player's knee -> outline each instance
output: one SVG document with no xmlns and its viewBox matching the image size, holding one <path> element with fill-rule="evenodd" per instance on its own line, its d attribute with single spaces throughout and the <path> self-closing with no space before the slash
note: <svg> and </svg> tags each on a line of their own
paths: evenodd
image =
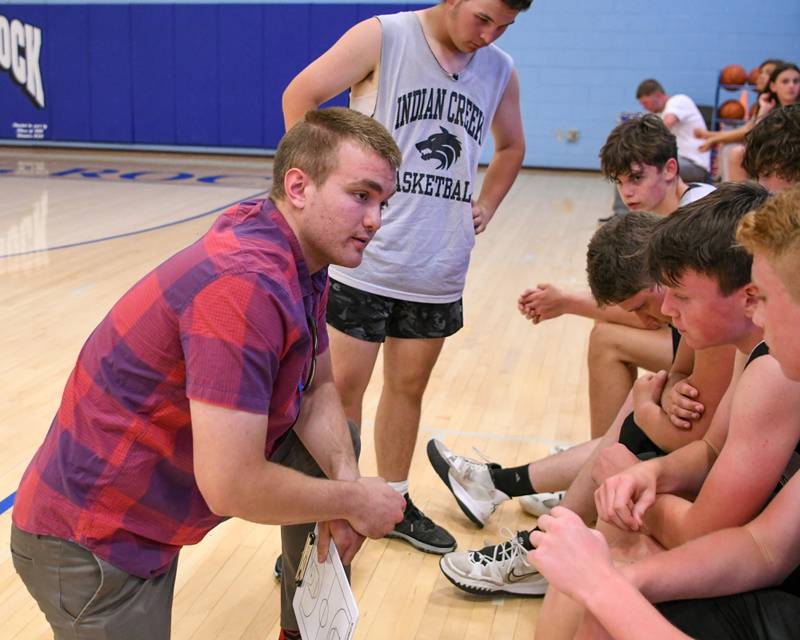
<svg viewBox="0 0 800 640">
<path fill-rule="evenodd" d="M 360 405 L 367 387 L 369 380 L 369 375 L 364 376 L 361 372 L 342 370 L 335 370 L 334 374 L 335 384 L 343 405 L 346 407 L 350 405 L 356 404 Z"/>
<path fill-rule="evenodd" d="M 429 375 L 424 372 L 420 372 L 406 369 L 407 370 L 392 371 L 385 376 L 384 387 L 394 393 L 414 399 L 421 399 L 427 386 Z"/>
<path fill-rule="evenodd" d="M 616 332 L 609 322 L 596 322 L 593 327 L 590 334 L 588 350 L 588 358 L 590 365 L 594 362 L 600 363 L 604 363 L 610 360 L 618 360 L 617 347 Z"/>
</svg>

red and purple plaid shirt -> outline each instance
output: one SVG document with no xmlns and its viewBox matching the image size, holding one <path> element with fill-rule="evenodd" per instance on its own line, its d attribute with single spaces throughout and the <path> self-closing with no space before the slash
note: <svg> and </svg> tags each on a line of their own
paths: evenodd
<svg viewBox="0 0 800 640">
<path fill-rule="evenodd" d="M 60 407 L 45 439 L 22 478 L 14 506 L 13 521 L 21 530 L 73 540 L 124 571 L 145 578 L 165 572 L 183 545 L 195 543 L 224 519 L 210 512 L 193 475 L 192 438 L 189 399 L 270 416 L 264 456 L 269 456 L 277 440 L 291 428 L 300 410 L 300 386 L 311 366 L 312 342 L 308 319 L 314 317 L 319 328 L 319 353 L 329 345 L 325 328 L 326 269 L 310 275 L 298 241 L 283 217 L 269 200 L 240 203 L 220 216 L 203 237 L 162 264 L 136 284 L 116 304 L 87 340 L 66 386 Z"/>
</svg>

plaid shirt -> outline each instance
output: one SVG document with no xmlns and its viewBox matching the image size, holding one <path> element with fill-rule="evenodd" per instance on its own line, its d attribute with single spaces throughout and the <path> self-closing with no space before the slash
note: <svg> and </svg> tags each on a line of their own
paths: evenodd
<svg viewBox="0 0 800 640">
<path fill-rule="evenodd" d="M 244 202 L 223 213 L 201 239 L 178 253 L 143 278 L 119 300 L 87 340 L 66 385 L 61 405 L 46 437 L 23 476 L 15 502 L 13 520 L 17 527 L 30 533 L 50 535 L 74 541 L 124 571 L 145 578 L 165 572 L 183 545 L 195 543 L 225 518 L 212 514 L 200 492 L 193 473 L 192 438 L 189 399 L 270 416 L 264 456 L 269 456 L 277 440 L 291 428 L 300 410 L 300 386 L 311 364 L 312 341 L 308 321 L 313 314 L 319 328 L 319 352 L 328 347 L 325 319 L 327 270 L 310 275 L 297 239 L 280 213 L 269 200 Z"/>
</svg>

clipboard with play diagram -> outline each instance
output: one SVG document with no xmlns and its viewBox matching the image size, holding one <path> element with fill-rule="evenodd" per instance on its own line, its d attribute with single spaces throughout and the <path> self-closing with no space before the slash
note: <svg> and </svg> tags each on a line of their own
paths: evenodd
<svg viewBox="0 0 800 640">
<path fill-rule="evenodd" d="M 304 640 L 351 640 L 354 635 L 359 612 L 336 547 L 332 539 L 325 563 L 319 563 L 317 557 L 317 528 L 309 535 L 298 568 L 296 580 L 298 586 L 293 601 L 293 607 L 301 635 Z"/>
</svg>

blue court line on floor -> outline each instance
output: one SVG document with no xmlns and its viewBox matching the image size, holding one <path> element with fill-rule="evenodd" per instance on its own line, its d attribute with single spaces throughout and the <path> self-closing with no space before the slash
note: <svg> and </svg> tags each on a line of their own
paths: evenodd
<svg viewBox="0 0 800 640">
<path fill-rule="evenodd" d="M 262 190 L 211 210 L 181 219 L 146 228 L 88 240 L 81 241 L 40 249 L 36 249 L 10 254 L 0 255 L 0 259 L 10 258 L 42 253 L 50 252 L 58 250 L 83 246 L 141 234 L 174 226 L 195 220 L 224 210 L 238 203 L 267 194 L 268 190 Z"/>
<path fill-rule="evenodd" d="M 13 506 L 16 493 L 16 491 L 1 501 L 0 502 L 0 515 L 1 515 Z"/>
</svg>

